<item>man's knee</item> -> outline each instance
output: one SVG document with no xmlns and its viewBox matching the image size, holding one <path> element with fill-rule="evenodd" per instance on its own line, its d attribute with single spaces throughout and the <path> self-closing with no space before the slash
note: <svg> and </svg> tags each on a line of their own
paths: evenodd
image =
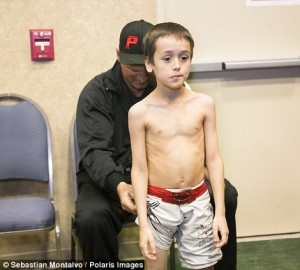
<svg viewBox="0 0 300 270">
<path fill-rule="evenodd" d="M 237 207 L 237 201 L 238 193 L 235 187 L 226 179 L 225 180 L 225 204 L 226 208 L 230 209 L 234 212 L 236 211 Z"/>
<path fill-rule="evenodd" d="M 89 230 L 94 231 L 95 228 L 98 231 L 105 231 L 108 225 L 110 218 L 108 213 L 107 210 L 103 209 L 97 209 L 96 211 L 92 209 L 86 209 L 86 210 L 79 213 L 76 213 L 75 220 L 75 225 L 76 231 L 85 231 Z"/>
</svg>

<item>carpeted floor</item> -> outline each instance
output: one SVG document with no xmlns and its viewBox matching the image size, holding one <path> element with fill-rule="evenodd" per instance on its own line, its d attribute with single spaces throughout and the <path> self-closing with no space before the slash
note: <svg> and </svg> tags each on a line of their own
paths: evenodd
<svg viewBox="0 0 300 270">
<path fill-rule="evenodd" d="M 300 238 L 295 238 L 291 239 L 270 240 L 264 241 L 242 242 L 238 243 L 237 270 L 300 270 Z M 176 257 L 176 270 L 181 270 L 180 263 Z"/>
<path fill-rule="evenodd" d="M 300 270 L 300 238 L 295 238 L 291 239 L 270 240 L 266 241 L 244 242 L 238 243 L 238 270 Z"/>
</svg>

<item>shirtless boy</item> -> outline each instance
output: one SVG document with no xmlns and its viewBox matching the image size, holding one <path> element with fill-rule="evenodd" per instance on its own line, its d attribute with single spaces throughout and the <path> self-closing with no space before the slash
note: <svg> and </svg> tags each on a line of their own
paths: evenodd
<svg viewBox="0 0 300 270">
<path fill-rule="evenodd" d="M 177 241 L 179 256 L 182 266 L 191 269 L 213 269 L 213 265 L 223 257 L 220 248 L 227 243 L 228 235 L 228 229 L 225 217 L 223 162 L 219 150 L 216 126 L 216 117 L 214 101 L 206 95 L 190 91 L 184 87 L 184 82 L 188 79 L 193 51 L 194 42 L 188 30 L 176 23 L 161 23 L 151 28 L 144 38 L 143 42 L 146 68 L 149 73 L 153 72 L 156 77 L 157 83 L 156 89 L 144 99 L 132 107 L 129 112 L 129 127 L 131 139 L 133 164 L 131 174 L 135 200 L 137 207 L 141 250 L 145 259 L 145 265 L 147 270 L 167 269 L 167 261 L 169 249 L 175 236 Z M 204 182 L 204 157 L 205 157 L 215 201 L 215 213 L 213 214 L 208 191 Z"/>
</svg>

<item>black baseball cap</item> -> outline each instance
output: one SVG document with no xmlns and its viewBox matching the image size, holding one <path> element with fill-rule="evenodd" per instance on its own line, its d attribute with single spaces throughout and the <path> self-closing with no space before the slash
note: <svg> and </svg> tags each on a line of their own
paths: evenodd
<svg viewBox="0 0 300 270">
<path fill-rule="evenodd" d="M 142 41 L 144 36 L 147 32 L 153 25 L 143 20 L 138 20 L 140 21 L 135 21 L 131 22 L 124 26 L 121 32 L 119 44 L 120 58 L 121 63 L 130 65 L 135 64 L 144 64 L 144 59 L 142 45 Z"/>
</svg>

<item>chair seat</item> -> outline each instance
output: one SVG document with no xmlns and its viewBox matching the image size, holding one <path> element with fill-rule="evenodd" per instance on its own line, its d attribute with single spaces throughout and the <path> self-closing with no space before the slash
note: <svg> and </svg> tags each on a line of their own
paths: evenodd
<svg viewBox="0 0 300 270">
<path fill-rule="evenodd" d="M 40 229 L 45 229 L 51 227 L 55 224 L 55 210 L 52 203 L 48 199 L 40 197 L 33 197 L 29 198 L 5 199 L 0 199 L 0 233 L 16 231 L 22 231 Z"/>
</svg>

